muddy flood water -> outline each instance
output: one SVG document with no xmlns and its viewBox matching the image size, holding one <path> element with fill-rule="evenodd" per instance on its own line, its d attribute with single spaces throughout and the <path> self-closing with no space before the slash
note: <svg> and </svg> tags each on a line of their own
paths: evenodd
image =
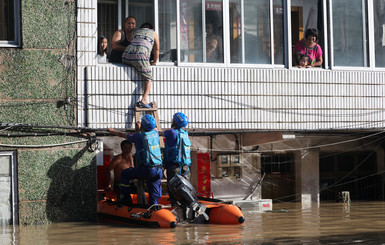
<svg viewBox="0 0 385 245">
<path fill-rule="evenodd" d="M 63 223 L 48 225 L 3 227 L 1 231 L 0 244 L 37 244 L 41 245 L 48 244 L 94 244 L 112 245 L 117 244 L 243 244 L 385 244 L 385 202 L 354 202 L 349 205 L 341 203 L 321 203 L 318 207 L 302 208 L 301 203 L 274 203 L 272 212 L 259 213 L 252 208 L 244 208 L 243 210 L 246 220 L 243 225 L 211 225 L 201 224 L 195 225 L 189 224 L 181 225 L 174 229 L 156 229 L 142 228 L 104 223 Z"/>
</svg>

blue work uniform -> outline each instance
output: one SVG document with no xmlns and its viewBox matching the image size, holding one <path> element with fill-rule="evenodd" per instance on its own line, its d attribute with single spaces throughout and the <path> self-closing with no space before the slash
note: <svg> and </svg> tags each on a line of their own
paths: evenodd
<svg viewBox="0 0 385 245">
<path fill-rule="evenodd" d="M 190 181 L 191 174 L 190 173 L 189 168 L 191 164 L 190 149 L 191 143 L 188 137 L 188 132 L 180 128 L 178 129 L 171 129 L 164 132 L 165 141 L 164 158 L 165 167 L 167 172 L 167 183 L 171 180 L 176 173 L 182 176 L 187 180 Z M 175 201 L 176 199 L 168 186 L 168 191 L 172 205 L 175 205 Z"/>
<path fill-rule="evenodd" d="M 159 136 L 158 132 L 153 130 L 153 131 L 146 132 L 136 133 L 132 135 L 127 135 L 127 140 L 131 143 L 135 144 L 137 165 L 135 168 L 129 168 L 122 171 L 121 176 L 121 192 L 125 197 L 131 194 L 130 184 L 132 179 L 142 179 L 146 180 L 149 196 L 149 205 L 158 204 L 158 198 L 162 196 L 161 179 L 163 177 L 162 168 L 162 162 L 160 149 L 159 142 Z"/>
<path fill-rule="evenodd" d="M 179 166 L 185 166 L 183 165 L 191 166 L 191 155 L 190 151 L 191 143 L 188 136 L 188 132 L 180 128 L 176 129 L 169 129 L 164 132 L 165 142 L 164 159 L 166 167 Z"/>
</svg>

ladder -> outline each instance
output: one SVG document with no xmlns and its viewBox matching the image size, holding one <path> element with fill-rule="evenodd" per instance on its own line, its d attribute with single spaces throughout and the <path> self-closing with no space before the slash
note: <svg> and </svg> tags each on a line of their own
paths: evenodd
<svg viewBox="0 0 385 245">
<path fill-rule="evenodd" d="M 146 108 L 138 107 L 138 105 L 136 102 L 135 106 L 135 125 L 137 121 L 140 121 L 141 117 L 147 114 L 151 115 L 155 118 L 156 122 L 156 130 L 161 131 L 160 123 L 159 121 L 158 108 L 155 102 L 151 102 L 152 108 Z M 144 184 L 144 180 L 142 179 L 137 179 L 137 196 L 138 204 L 148 204 L 147 201 L 145 194 Z M 160 142 L 163 143 L 163 142 L 164 141 Z"/>
<path fill-rule="evenodd" d="M 135 107 L 135 123 L 141 119 L 141 116 L 144 116 L 145 114 L 149 114 L 153 116 L 155 118 L 156 122 L 156 129 L 159 131 L 161 131 L 160 123 L 159 121 L 158 108 L 156 104 L 156 102 L 152 102 L 149 104 L 152 104 L 152 108 L 144 108 L 138 107 L 138 105 L 136 102 Z"/>
</svg>

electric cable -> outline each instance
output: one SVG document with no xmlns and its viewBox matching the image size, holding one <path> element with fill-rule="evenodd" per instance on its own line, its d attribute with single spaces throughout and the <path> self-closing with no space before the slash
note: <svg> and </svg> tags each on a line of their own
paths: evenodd
<svg viewBox="0 0 385 245">
<path fill-rule="evenodd" d="M 81 140 L 77 141 L 68 142 L 56 144 L 35 145 L 18 145 L 4 144 L 0 144 L 1 147 L 21 148 L 47 148 L 61 146 L 76 144 L 80 143 L 89 142 L 89 140 Z"/>
</svg>

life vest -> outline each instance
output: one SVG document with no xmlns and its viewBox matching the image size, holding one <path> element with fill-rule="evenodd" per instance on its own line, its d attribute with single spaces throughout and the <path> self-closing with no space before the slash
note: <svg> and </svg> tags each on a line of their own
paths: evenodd
<svg viewBox="0 0 385 245">
<path fill-rule="evenodd" d="M 141 137 L 143 144 L 143 148 L 139 150 L 137 148 L 136 156 L 138 165 L 141 166 L 146 166 L 150 167 L 162 165 L 161 151 L 159 143 L 159 136 L 158 132 L 154 131 L 150 131 L 148 132 L 144 132 L 140 133 L 140 137 Z"/>
<path fill-rule="evenodd" d="M 182 129 L 176 129 L 177 133 L 176 144 L 172 146 L 167 145 L 167 140 L 166 143 L 164 153 L 164 158 L 167 163 L 175 163 L 180 165 L 181 166 L 186 165 L 190 166 L 191 164 L 191 155 L 190 151 L 191 143 L 188 136 L 188 132 Z"/>
</svg>

